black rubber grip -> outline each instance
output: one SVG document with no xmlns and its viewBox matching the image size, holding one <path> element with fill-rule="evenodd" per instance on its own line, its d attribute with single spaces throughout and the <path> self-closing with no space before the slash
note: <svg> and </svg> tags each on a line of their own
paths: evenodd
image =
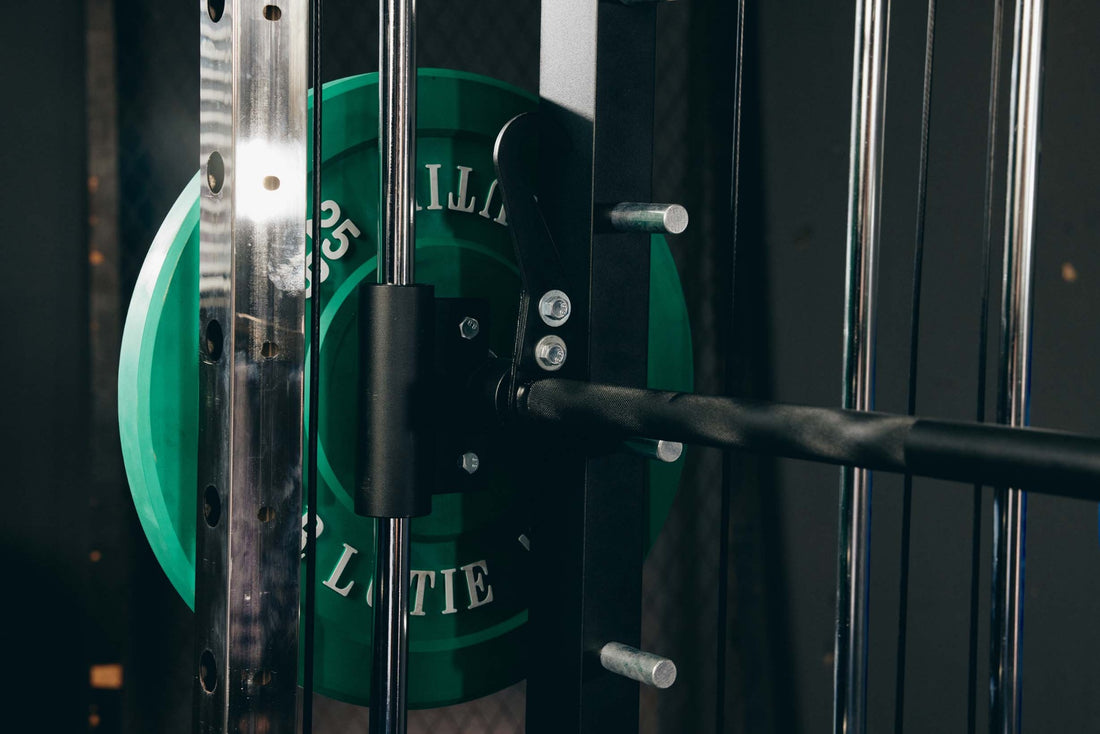
<svg viewBox="0 0 1100 734">
<path fill-rule="evenodd" d="M 434 288 L 426 285 L 405 286 L 366 284 L 359 288 L 359 387 L 360 415 L 355 510 L 358 515 L 382 518 L 412 517 L 430 514 L 433 488 L 435 444 L 433 409 L 436 402 L 434 390 Z"/>
<path fill-rule="evenodd" d="M 622 437 L 648 437 L 879 470 L 1036 491 L 1046 494 L 1100 501 L 1100 438 L 1038 429 L 920 419 L 907 416 L 781 404 L 684 393 L 665 392 L 550 378 L 523 383 L 517 392 L 516 409 L 520 417 L 576 431 L 613 432 Z"/>
</svg>

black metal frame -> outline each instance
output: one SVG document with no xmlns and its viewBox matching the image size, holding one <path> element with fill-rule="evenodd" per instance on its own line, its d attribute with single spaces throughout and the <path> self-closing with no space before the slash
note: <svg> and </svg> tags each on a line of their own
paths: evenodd
<svg viewBox="0 0 1100 734">
<path fill-rule="evenodd" d="M 571 294 L 574 318 L 584 320 L 588 339 L 569 345 L 568 361 L 582 364 L 586 379 L 640 387 L 645 385 L 648 330 L 649 235 L 597 232 L 596 205 L 626 201 L 649 202 L 651 190 L 656 9 L 653 4 L 625 5 L 578 0 L 557 0 L 542 3 L 540 113 L 554 132 L 542 137 L 537 184 L 539 202 L 569 278 L 582 290 Z M 644 511 L 643 459 L 622 453 L 591 457 L 553 442 L 539 441 L 539 479 L 531 544 L 533 585 L 530 606 L 531 664 L 528 681 L 527 732 L 533 733 L 637 731 L 638 725 L 638 683 L 603 670 L 597 652 L 608 641 L 639 645 Z"/>
</svg>

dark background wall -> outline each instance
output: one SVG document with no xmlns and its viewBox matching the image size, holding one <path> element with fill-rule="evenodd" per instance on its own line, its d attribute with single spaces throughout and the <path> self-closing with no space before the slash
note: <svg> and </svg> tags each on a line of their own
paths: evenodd
<svg viewBox="0 0 1100 734">
<path fill-rule="evenodd" d="M 0 48 L 7 100 L 2 125 L 0 203 L 6 235 L 2 311 L 9 316 L 8 393 L 2 411 L 6 503 L 0 541 L 10 570 L 3 636 L 27 686 L 4 692 L 4 712 L 46 731 L 78 731 L 95 719 L 101 731 L 189 731 L 190 616 L 149 554 L 133 514 L 104 418 L 112 409 L 105 362 L 148 242 L 197 163 L 197 15 L 193 3 L 62 0 L 22 6 L 18 22 L 5 23 Z M 693 317 L 699 388 L 818 405 L 839 403 L 845 214 L 854 2 L 748 3 L 741 234 L 735 281 L 729 252 L 728 169 L 733 2 L 683 0 L 661 7 L 654 186 L 659 199 L 684 202 L 692 213 L 692 228 L 672 243 Z M 680 663 L 680 682 L 668 692 L 642 695 L 645 730 L 715 732 L 718 700 L 724 702 L 724 731 L 826 732 L 830 727 L 837 471 L 803 462 L 731 459 L 730 554 L 724 582 L 718 559 L 723 456 L 697 450 L 670 519 L 645 568 L 644 641 Z M 1100 49 L 1092 41 L 1100 24 L 1100 7 L 1084 0 L 1049 3 L 1036 282 L 1033 424 L 1100 434 L 1095 335 L 1100 327 L 1100 143 Z M 918 410 L 925 415 L 969 420 L 975 400 L 984 146 L 992 3 L 940 3 Z M 1095 504 L 1033 497 L 1029 533 L 1024 725 L 1033 731 L 1089 731 L 1100 723 L 1097 670 L 1100 560 Z M 971 497 L 968 488 L 941 482 L 916 483 L 906 725 L 909 731 L 964 731 Z M 891 27 L 879 354 L 879 408 L 903 410 L 925 4 L 895 0 Z M 421 63 L 484 72 L 534 90 L 537 86 L 537 3 L 421 1 Z M 871 731 L 886 730 L 892 722 L 901 481 L 876 477 L 872 566 Z M 375 17 L 331 1 L 327 79 L 374 68 Z M 126 672 L 122 689 L 87 689 L 88 665 L 118 662 Z M 437 730 L 475 730 L 483 720 L 465 713 L 430 720 Z M 979 696 L 985 686 L 988 609 L 982 608 Z M 89 250 L 106 254 L 117 280 L 105 280 Z M 724 650 L 717 651 L 721 594 L 728 604 Z M 996 192 L 1003 191 L 1004 129 L 1001 125 Z M 332 727 L 356 721 L 356 712 L 336 707 Z M 1004 206 L 998 193 L 993 242 L 1000 242 Z M 103 131 L 85 113 L 116 115 Z M 989 587 L 987 551 L 980 570 L 983 597 Z M 1001 108 L 1007 108 L 1007 40 Z M 988 495 L 982 548 L 990 545 Z M 728 310 L 731 283 L 736 285 L 737 311 Z M 116 199 L 103 199 L 117 171 Z"/>
<path fill-rule="evenodd" d="M 815 3 L 797 8 L 762 2 L 757 19 L 763 155 L 773 395 L 778 400 L 828 405 L 839 398 L 852 20 L 851 4 Z M 1097 48 L 1080 37 L 1100 27 L 1096 4 L 1049 2 L 1035 288 L 1036 296 L 1032 418 L 1035 425 L 1096 433 L 1096 347 L 1100 229 L 1095 201 L 1100 171 Z M 984 156 L 992 3 L 939 3 L 932 125 L 930 183 L 918 412 L 932 416 L 971 420 L 975 404 Z M 1095 626 L 1100 561 L 1094 504 L 1032 497 L 1028 531 L 1024 724 L 1030 731 L 1085 731 L 1098 726 L 1092 655 L 1100 646 Z M 911 731 L 963 731 L 965 711 L 971 496 L 964 486 L 921 480 L 916 486 L 906 721 Z M 924 4 L 893 2 L 888 85 L 877 400 L 881 410 L 904 411 L 912 241 L 915 218 Z M 830 708 L 836 471 L 803 463 L 782 461 L 777 491 L 781 499 L 798 722 L 802 731 L 826 731 L 821 718 Z M 891 726 L 900 520 L 900 481 L 895 477 L 876 477 L 872 536 L 871 731 L 887 730 Z M 1005 128 L 1001 117 L 993 242 L 1002 238 Z M 982 606 L 979 697 L 985 688 L 988 607 Z M 1008 3 L 1001 102 L 1007 110 L 1011 11 Z M 988 551 L 980 571 L 983 598 L 989 590 Z M 990 546 L 989 498 L 987 489 L 983 549 Z"/>
<path fill-rule="evenodd" d="M 84 515 L 87 511 L 87 495 L 79 491 L 87 475 L 87 438 L 88 392 L 85 380 L 88 361 L 84 131 L 83 14 L 80 2 L 21 6 L 18 22 L 5 22 L 0 33 L 0 63 L 6 100 L 0 118 L 0 134 L 5 142 L 0 151 L 0 219 L 3 223 L 5 267 L 0 302 L 6 320 L 3 377 L 7 384 L 0 409 L 0 444 L 3 448 L 3 511 L 0 515 L 0 547 L 6 571 L 0 616 L 0 641 L 11 664 L 8 677 L 20 681 L 0 692 L 5 728 L 71 731 L 86 725 L 85 670 L 82 664 L 86 610 Z M 52 705 L 42 707 L 55 693 L 63 693 Z"/>
</svg>

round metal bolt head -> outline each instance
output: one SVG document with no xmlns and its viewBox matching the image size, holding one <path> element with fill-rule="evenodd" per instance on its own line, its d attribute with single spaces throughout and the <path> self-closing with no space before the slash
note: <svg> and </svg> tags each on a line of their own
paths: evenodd
<svg viewBox="0 0 1100 734">
<path fill-rule="evenodd" d="M 459 327 L 461 336 L 465 339 L 472 340 L 478 336 L 480 329 L 480 325 L 477 319 L 472 317 L 465 317 L 460 323 Z"/>
<path fill-rule="evenodd" d="M 681 456 L 683 452 L 683 443 L 677 442 L 658 440 L 656 448 L 656 456 L 661 462 L 670 463 L 677 461 Z"/>
<path fill-rule="evenodd" d="M 567 357 L 567 350 L 565 342 L 559 337 L 552 335 L 543 338 L 535 345 L 535 354 L 536 360 L 542 369 L 548 371 L 556 371 L 564 365 Z"/>
<path fill-rule="evenodd" d="M 460 459 L 460 465 L 462 469 L 471 475 L 478 471 L 480 464 L 480 460 L 477 454 L 473 452 L 465 452 Z"/>
<path fill-rule="evenodd" d="M 685 207 L 677 204 L 673 204 L 668 206 L 663 215 L 663 223 L 665 231 L 670 234 L 680 234 L 686 230 L 689 222 L 689 216 Z"/>
<path fill-rule="evenodd" d="M 606 222 L 614 230 L 624 232 L 646 232 L 670 234 L 679 234 L 686 230 L 689 220 L 688 212 L 681 204 L 624 202 L 615 205 L 606 210 Z"/>
<path fill-rule="evenodd" d="M 656 663 L 652 668 L 651 676 L 653 686 L 659 689 L 666 689 L 672 686 L 675 682 L 677 675 L 677 668 L 672 660 L 665 659 Z"/>
<path fill-rule="evenodd" d="M 549 290 L 541 296 L 539 304 L 539 312 L 542 319 L 548 326 L 559 326 L 563 324 L 569 319 L 571 312 L 571 302 L 567 294 L 559 290 Z"/>
</svg>

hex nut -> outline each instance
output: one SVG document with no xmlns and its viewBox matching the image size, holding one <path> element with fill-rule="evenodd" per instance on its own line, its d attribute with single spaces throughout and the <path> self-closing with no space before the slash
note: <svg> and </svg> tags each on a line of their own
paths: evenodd
<svg viewBox="0 0 1100 734">
<path fill-rule="evenodd" d="M 571 302 L 567 294 L 560 290 L 549 290 L 541 296 L 539 303 L 539 314 L 545 324 L 554 327 L 560 326 L 567 322 L 571 314 Z"/>
<path fill-rule="evenodd" d="M 480 326 L 479 322 L 476 318 L 467 316 L 460 323 L 459 328 L 461 336 L 465 339 L 471 340 L 477 337 L 480 331 Z"/>
<path fill-rule="evenodd" d="M 473 452 L 466 452 L 461 456 L 459 464 L 462 469 L 471 475 L 478 471 L 480 464 L 480 460 L 477 454 Z"/>
<path fill-rule="evenodd" d="M 567 357 L 567 348 L 564 340 L 554 334 L 542 338 L 535 344 L 535 358 L 540 367 L 546 371 L 557 371 L 564 365 Z"/>
</svg>

